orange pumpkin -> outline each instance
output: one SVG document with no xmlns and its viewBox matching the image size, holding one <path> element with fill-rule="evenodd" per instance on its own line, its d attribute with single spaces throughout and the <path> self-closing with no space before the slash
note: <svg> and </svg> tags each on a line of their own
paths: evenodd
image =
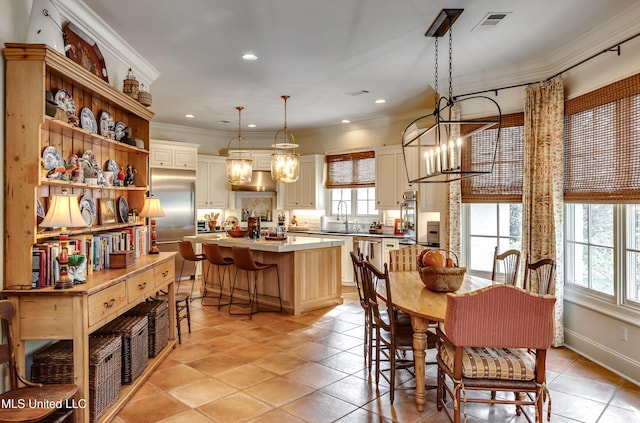
<svg viewBox="0 0 640 423">
<path fill-rule="evenodd" d="M 446 257 L 445 263 L 446 267 L 455 267 L 453 260 L 453 259 L 448 257 L 447 259 Z"/>
<path fill-rule="evenodd" d="M 427 248 L 423 249 L 423 251 L 422 249 L 417 258 L 417 263 L 418 267 L 423 267 L 423 260 L 422 262 L 424 255 L 430 250 Z"/>
<path fill-rule="evenodd" d="M 445 266 L 445 258 L 440 251 L 436 250 L 429 250 L 422 256 L 422 262 L 423 266 L 441 266 L 439 267 Z"/>
</svg>

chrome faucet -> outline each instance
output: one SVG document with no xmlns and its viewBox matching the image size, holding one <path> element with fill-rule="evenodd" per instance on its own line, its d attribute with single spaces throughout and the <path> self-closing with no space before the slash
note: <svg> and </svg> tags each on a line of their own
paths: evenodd
<svg viewBox="0 0 640 423">
<path fill-rule="evenodd" d="M 340 222 L 341 210 L 341 206 L 344 205 L 344 218 L 345 232 L 349 232 L 348 223 L 347 204 L 344 200 L 340 200 L 338 203 L 337 208 L 337 215 L 336 220 Z"/>
</svg>

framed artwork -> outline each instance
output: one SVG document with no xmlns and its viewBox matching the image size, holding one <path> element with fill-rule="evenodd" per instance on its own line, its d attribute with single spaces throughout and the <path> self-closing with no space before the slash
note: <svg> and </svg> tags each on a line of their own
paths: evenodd
<svg viewBox="0 0 640 423">
<path fill-rule="evenodd" d="M 108 82 L 109 80 L 104 59 L 95 41 L 87 35 L 72 23 L 69 23 L 63 30 L 66 45 L 70 46 L 66 53 L 67 57 L 74 61 L 93 74 Z"/>
<path fill-rule="evenodd" d="M 99 220 L 101 225 L 112 223 L 117 223 L 117 217 L 115 205 L 115 199 L 100 199 Z"/>
</svg>

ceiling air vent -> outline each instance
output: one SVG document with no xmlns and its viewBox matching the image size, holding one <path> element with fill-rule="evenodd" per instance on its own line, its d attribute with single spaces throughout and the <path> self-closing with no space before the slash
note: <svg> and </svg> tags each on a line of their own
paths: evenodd
<svg viewBox="0 0 640 423">
<path fill-rule="evenodd" d="M 490 12 L 483 17 L 474 27 L 472 30 L 487 30 L 492 29 L 504 20 L 511 12 Z"/>
</svg>

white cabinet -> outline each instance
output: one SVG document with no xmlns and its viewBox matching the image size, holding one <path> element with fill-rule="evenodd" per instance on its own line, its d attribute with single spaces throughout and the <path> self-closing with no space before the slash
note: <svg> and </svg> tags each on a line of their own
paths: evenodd
<svg viewBox="0 0 640 423">
<path fill-rule="evenodd" d="M 149 163 L 150 167 L 178 168 L 183 169 L 196 169 L 197 155 L 198 145 L 196 144 L 158 140 L 151 139 L 150 142 L 150 154 Z"/>
<path fill-rule="evenodd" d="M 220 209 L 227 208 L 228 204 L 228 195 L 230 188 L 226 180 L 226 157 L 199 155 L 197 160 L 196 193 L 196 206 L 200 208 L 211 208 Z"/>
<path fill-rule="evenodd" d="M 300 156 L 299 173 L 299 177 L 298 181 L 289 184 L 285 184 L 285 202 L 284 207 L 288 209 L 302 209 L 315 210 L 324 208 L 324 191 L 323 179 L 324 159 L 323 155 Z"/>
<path fill-rule="evenodd" d="M 419 212 L 440 212 L 441 216 L 446 215 L 448 205 L 447 198 L 447 183 L 420 183 L 419 186 Z"/>
<path fill-rule="evenodd" d="M 404 159 L 401 146 L 396 146 L 380 147 L 375 149 L 376 159 L 376 206 L 378 210 L 387 210 L 391 209 L 395 210 L 399 209 L 404 191 L 408 190 L 412 187 L 408 182 Z"/>
<path fill-rule="evenodd" d="M 271 156 L 274 150 L 253 150 L 252 154 L 253 156 L 253 170 L 270 171 L 271 169 Z"/>
<path fill-rule="evenodd" d="M 392 250 L 396 250 L 399 249 L 399 239 L 382 238 L 382 249 L 381 247 L 383 261 L 383 265 L 385 264 L 389 265 L 390 254 L 388 253 Z"/>
</svg>

